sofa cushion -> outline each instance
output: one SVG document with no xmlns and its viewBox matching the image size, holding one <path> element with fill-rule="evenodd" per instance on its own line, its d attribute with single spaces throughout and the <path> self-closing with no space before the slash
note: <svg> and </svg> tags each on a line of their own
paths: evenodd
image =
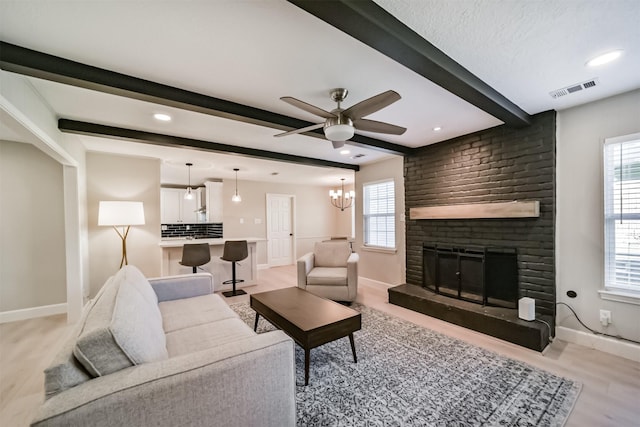
<svg viewBox="0 0 640 427">
<path fill-rule="evenodd" d="M 217 347 L 229 343 L 249 337 L 257 335 L 248 325 L 237 317 L 235 317 L 178 330 L 167 334 L 167 349 L 170 357 L 174 357 Z"/>
<path fill-rule="evenodd" d="M 88 314 L 93 306 L 102 296 L 104 292 L 110 285 L 113 280 L 113 275 L 107 281 L 92 300 L 86 306 L 80 319 L 69 334 L 64 343 L 48 367 L 44 370 L 45 382 L 45 399 L 48 399 L 65 390 L 73 387 L 93 378 L 73 354 L 76 341 L 78 336 L 82 329 Z"/>
<path fill-rule="evenodd" d="M 348 258 L 352 252 L 349 242 L 345 241 L 328 241 L 324 242 L 316 242 L 314 246 L 314 267 L 345 267 L 347 263 Z"/>
<path fill-rule="evenodd" d="M 324 267 L 314 267 L 307 276 L 307 285 L 326 285 L 347 286 L 347 267 L 334 267 L 330 268 Z"/>
<path fill-rule="evenodd" d="M 123 268 L 116 275 L 109 289 L 106 289 L 103 295 L 92 308 L 74 349 L 74 354 L 92 376 L 102 376 L 138 364 L 167 359 L 166 342 L 158 307 L 145 298 L 135 284 L 140 278 L 131 268 Z"/>
<path fill-rule="evenodd" d="M 45 399 L 48 399 L 63 391 L 90 380 L 92 377 L 84 367 L 77 359 L 73 353 L 76 340 L 76 335 L 72 334 L 64 344 L 60 351 L 55 357 L 51 363 L 44 371 L 45 379 Z"/>
<path fill-rule="evenodd" d="M 158 305 L 158 299 L 155 292 L 147 279 L 137 267 L 127 265 L 123 267 L 124 272 L 126 276 L 126 281 L 132 284 L 142 295 L 148 302 L 156 306 Z"/>
<path fill-rule="evenodd" d="M 224 319 L 238 317 L 235 313 L 219 295 L 213 294 L 162 302 L 158 303 L 163 322 L 163 328 L 166 333 Z"/>
<path fill-rule="evenodd" d="M 172 276 L 167 276 L 152 278 L 148 279 L 156 295 L 159 302 L 190 298 L 214 293 L 213 281 L 213 277 L 211 273 L 207 272 L 200 272 L 202 273 L 176 275 Z"/>
</svg>

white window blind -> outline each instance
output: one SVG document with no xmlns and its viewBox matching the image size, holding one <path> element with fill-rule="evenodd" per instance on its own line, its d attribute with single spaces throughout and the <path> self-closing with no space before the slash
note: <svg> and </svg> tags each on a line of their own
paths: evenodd
<svg viewBox="0 0 640 427">
<path fill-rule="evenodd" d="M 628 139 L 623 137 L 607 141 L 604 148 L 604 185 L 605 217 L 605 288 L 614 290 L 635 291 L 640 291 L 640 139 Z"/>
<path fill-rule="evenodd" d="M 363 207 L 364 237 L 364 244 L 367 246 L 373 246 L 387 248 L 395 248 L 395 203 L 394 180 L 363 185 L 364 199 Z"/>
</svg>

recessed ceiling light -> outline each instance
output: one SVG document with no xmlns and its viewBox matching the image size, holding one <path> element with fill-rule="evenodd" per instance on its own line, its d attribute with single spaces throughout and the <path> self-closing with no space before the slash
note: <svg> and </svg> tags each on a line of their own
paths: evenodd
<svg viewBox="0 0 640 427">
<path fill-rule="evenodd" d="M 437 132 L 442 130 L 443 129 L 439 126 L 437 126 L 433 128 L 433 131 Z"/>
<path fill-rule="evenodd" d="M 341 149 L 340 154 L 345 155 L 349 154 L 350 152 L 350 150 L 342 150 Z"/>
<path fill-rule="evenodd" d="M 160 113 L 156 113 L 152 116 L 157 120 L 166 122 L 171 121 L 171 116 L 167 115 L 169 114 Z"/>
<path fill-rule="evenodd" d="M 598 56 L 590 60 L 586 64 L 587 66 L 592 67 L 599 66 L 608 63 L 617 59 L 622 55 L 623 50 L 614 50 Z"/>
</svg>

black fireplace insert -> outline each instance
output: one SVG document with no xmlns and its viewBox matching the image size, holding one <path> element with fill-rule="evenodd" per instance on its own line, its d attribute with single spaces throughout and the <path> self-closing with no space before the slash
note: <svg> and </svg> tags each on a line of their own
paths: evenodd
<svg viewBox="0 0 640 427">
<path fill-rule="evenodd" d="M 517 308 L 518 288 L 518 277 L 517 252 L 516 248 L 472 246 L 461 247 L 443 244 L 425 243 L 423 247 L 423 286 L 437 293 L 459 299 L 474 302 L 479 304 L 513 308 Z"/>
</svg>

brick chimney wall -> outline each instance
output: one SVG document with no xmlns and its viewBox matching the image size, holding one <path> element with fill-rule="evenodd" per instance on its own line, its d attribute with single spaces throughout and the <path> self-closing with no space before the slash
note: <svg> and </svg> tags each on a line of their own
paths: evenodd
<svg viewBox="0 0 640 427">
<path fill-rule="evenodd" d="M 469 245 L 515 247 L 518 252 L 519 297 L 526 296 L 536 298 L 536 313 L 551 315 L 555 314 L 555 171 L 556 117 L 555 110 L 534 115 L 531 126 L 523 128 L 511 128 L 505 125 L 424 147 L 405 157 L 404 166 L 405 179 L 407 283 L 422 285 L 422 246 L 425 242 L 465 246 Z M 409 209 L 414 207 L 477 203 L 539 200 L 541 217 L 518 219 L 409 220 Z"/>
</svg>

